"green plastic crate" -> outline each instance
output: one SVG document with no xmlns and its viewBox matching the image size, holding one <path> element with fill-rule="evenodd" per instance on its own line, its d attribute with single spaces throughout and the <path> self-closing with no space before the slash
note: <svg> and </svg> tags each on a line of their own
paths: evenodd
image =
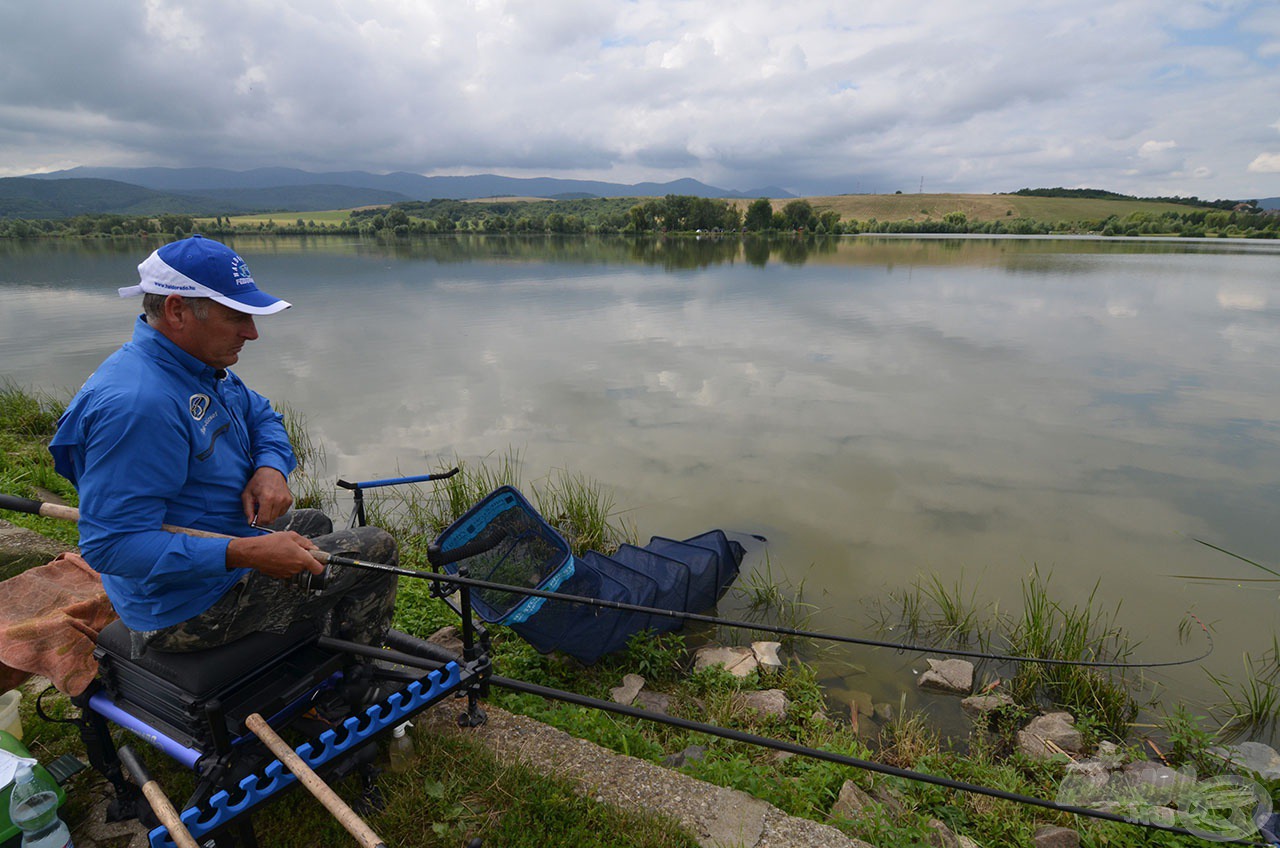
<svg viewBox="0 0 1280 848">
<path fill-rule="evenodd" d="M 13 785 L 11 781 L 0 790 L 0 846 L 7 848 L 11 842 L 15 846 L 19 844 L 21 830 L 11 822 L 9 814 L 9 803 Z M 21 757 L 30 758 L 29 750 L 10 733 L 0 730 L 0 748 Z M 63 789 L 46 770 L 43 765 L 37 764 L 33 771 L 54 783 L 60 809 L 66 797 Z"/>
</svg>

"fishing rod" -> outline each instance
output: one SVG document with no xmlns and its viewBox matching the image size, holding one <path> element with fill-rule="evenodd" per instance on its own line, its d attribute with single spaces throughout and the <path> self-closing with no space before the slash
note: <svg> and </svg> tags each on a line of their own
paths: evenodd
<svg viewBox="0 0 1280 848">
<path fill-rule="evenodd" d="M 489 684 L 583 707 L 632 717 L 747 744 L 811 758 L 905 780 L 1085 817 L 1137 826 L 1224 843 L 1264 848 L 1272 848 L 1271 843 L 1252 840 L 1242 835 L 1198 832 L 1182 827 L 1091 807 L 1085 807 L 1013 792 L 881 763 L 791 742 L 612 702 L 532 683 L 492 675 L 487 679 Z"/>
<path fill-rule="evenodd" d="M 578 693 L 496 675 L 486 677 L 487 684 L 585 708 L 602 711 L 764 748 L 824 761 L 873 773 L 1073 815 L 1135 826 L 1224 843 L 1263 848 L 1271 848 L 1271 844 L 1249 839 L 1238 826 L 1234 833 L 1198 831 L 1163 822 L 1140 819 L 1134 815 L 1032 796 L 869 760 L 784 740 L 596 698 Z M 319 644 L 386 661 L 424 669 L 436 669 L 446 661 L 444 654 L 438 659 L 426 659 L 399 651 L 322 637 Z"/>
<path fill-rule="evenodd" d="M 315 549 L 308 552 L 321 564 L 377 571 L 403 577 L 428 580 L 452 586 L 509 593 L 618 611 L 639 613 L 716 626 L 737 628 L 797 638 L 871 647 L 887 648 L 902 652 L 936 653 L 952 656 L 1007 662 L 1031 662 L 1046 665 L 1122 669 L 1145 669 L 1181 666 L 1201 661 L 1212 654 L 1214 645 L 1211 633 L 1199 619 L 1192 615 L 1206 637 L 1207 647 L 1203 653 L 1191 658 L 1139 663 L 1111 660 L 1076 660 L 993 653 L 968 649 L 932 646 L 834 634 L 659 608 L 500 583 L 457 574 L 418 570 L 344 557 Z M 428 546 L 428 561 L 437 568 L 452 564 L 490 550 L 502 542 L 504 534 L 489 532 L 463 545 L 443 551 L 434 543 Z M 75 508 L 0 493 L 0 508 L 66 520 L 78 520 L 79 511 Z M 303 572 L 295 578 L 298 584 L 309 590 L 323 589 L 326 575 Z M 224 534 L 163 524 L 163 530 L 180 534 L 214 538 L 234 538 Z"/>
</svg>

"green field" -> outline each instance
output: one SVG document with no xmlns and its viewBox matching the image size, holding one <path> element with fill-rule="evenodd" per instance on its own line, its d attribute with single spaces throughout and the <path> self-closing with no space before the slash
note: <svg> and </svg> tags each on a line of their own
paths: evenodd
<svg viewBox="0 0 1280 848">
<path fill-rule="evenodd" d="M 313 222 L 319 225 L 341 224 L 346 221 L 353 209 L 336 209 L 338 210 L 291 211 L 233 216 L 227 218 L 233 226 L 245 228 L 252 227 L 273 222 L 279 225 L 293 224 L 300 219 L 305 222 Z M 206 217 L 196 217 L 196 223 L 203 226 L 209 224 L 214 220 Z"/>
<path fill-rule="evenodd" d="M 1186 213 L 1196 208 L 1178 204 L 1148 201 L 1004 195 L 954 194 L 897 194 L 891 195 L 852 195 L 804 197 L 818 214 L 829 209 L 839 211 L 842 220 L 917 221 L 940 219 L 953 212 L 962 212 L 969 221 L 990 221 L 1007 218 L 1025 218 L 1052 223 L 1104 219 L 1113 215 L 1120 217 L 1136 212 L 1161 213 L 1165 212 Z M 779 198 L 771 200 L 776 212 L 792 200 Z M 745 211 L 751 200 L 732 201 Z"/>
</svg>

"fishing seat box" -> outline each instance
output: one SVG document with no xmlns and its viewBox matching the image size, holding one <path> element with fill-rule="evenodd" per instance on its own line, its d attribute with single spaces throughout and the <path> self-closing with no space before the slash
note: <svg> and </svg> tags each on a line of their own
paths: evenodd
<svg viewBox="0 0 1280 848">
<path fill-rule="evenodd" d="M 255 711 L 269 717 L 341 670 L 344 657 L 318 648 L 315 624 L 302 621 L 283 634 L 255 633 L 227 645 L 190 653 L 165 652 L 148 649 L 137 659 L 131 658 L 131 636 L 124 624 L 117 620 L 100 632 L 94 655 L 99 664 L 98 683 L 116 706 L 189 747 L 207 751 L 214 747 L 210 715 L 220 715 L 232 736 L 242 733 L 246 716 Z"/>
</svg>

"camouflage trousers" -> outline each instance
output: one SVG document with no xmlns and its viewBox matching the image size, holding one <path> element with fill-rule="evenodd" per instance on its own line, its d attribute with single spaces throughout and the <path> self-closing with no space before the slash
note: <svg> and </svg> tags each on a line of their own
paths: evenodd
<svg viewBox="0 0 1280 848">
<path fill-rule="evenodd" d="M 293 581 L 272 578 L 252 569 L 206 611 L 178 624 L 152 631 L 131 631 L 131 649 L 136 658 L 147 648 L 169 652 L 187 652 L 201 650 L 233 642 L 253 632 L 283 633 L 301 621 L 314 621 L 322 634 L 366 644 L 381 645 L 394 613 L 397 578 L 392 574 L 331 564 L 327 566 L 324 590 L 310 592 Z M 292 530 L 310 538 L 317 547 L 334 555 L 391 565 L 399 564 L 395 539 L 381 528 L 361 527 L 333 532 L 331 521 L 319 510 L 305 509 L 292 511 L 271 526 L 273 530 Z"/>
</svg>

